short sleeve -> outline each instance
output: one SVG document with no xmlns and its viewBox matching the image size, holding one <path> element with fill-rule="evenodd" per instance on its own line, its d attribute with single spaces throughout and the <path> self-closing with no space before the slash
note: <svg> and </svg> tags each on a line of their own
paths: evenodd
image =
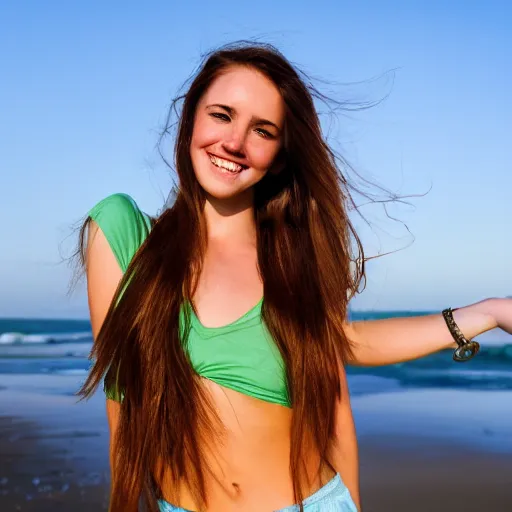
<svg viewBox="0 0 512 512">
<path fill-rule="evenodd" d="M 142 212 L 136 203 L 129 195 L 118 193 L 106 197 L 98 203 L 88 212 L 88 216 L 95 221 L 105 236 L 118 262 L 123 273 L 125 273 L 133 257 L 148 235 L 151 228 L 151 221 L 148 215 Z M 116 385 L 109 387 L 104 385 L 106 398 L 120 402 L 123 400 L 123 393 Z"/>
<path fill-rule="evenodd" d="M 116 193 L 105 198 L 98 203 L 88 212 L 88 216 L 95 221 L 105 236 L 118 262 L 123 273 L 124 273 L 133 257 L 148 235 L 151 228 L 151 222 L 149 217 L 141 211 L 135 201 L 128 194 Z"/>
</svg>

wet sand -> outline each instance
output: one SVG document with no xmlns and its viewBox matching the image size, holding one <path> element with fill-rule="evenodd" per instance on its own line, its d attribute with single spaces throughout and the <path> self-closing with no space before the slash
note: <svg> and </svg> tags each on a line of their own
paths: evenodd
<svg viewBox="0 0 512 512">
<path fill-rule="evenodd" d="M 512 457 L 508 455 L 469 449 L 464 449 L 440 443 L 429 442 L 422 438 L 409 437 L 403 447 L 404 438 L 381 437 L 377 439 L 360 440 L 361 462 L 361 491 L 363 512 L 512 512 Z"/>
<path fill-rule="evenodd" d="M 465 406 L 468 395 L 458 391 L 406 391 L 353 397 L 353 406 L 359 434 L 361 471 L 361 491 L 364 512 L 512 512 L 512 459 L 510 417 L 499 413 L 499 406 L 512 411 L 512 393 L 471 393 L 471 408 Z M 109 478 L 108 471 L 108 432 L 105 418 L 103 397 L 99 393 L 88 402 L 77 404 L 71 392 L 80 383 L 76 376 L 45 376 L 1 375 L 0 381 L 0 443 L 0 511 L 71 511 L 75 512 L 107 510 Z M 453 400 L 458 398 L 460 410 L 454 415 Z"/>
<path fill-rule="evenodd" d="M 0 511 L 83 512 L 108 510 L 109 471 L 108 466 L 108 429 L 104 413 L 103 398 L 99 393 L 88 402 L 77 403 L 73 393 L 80 383 L 76 376 L 28 375 L 0 375 L 0 381 L 6 389 L 0 392 Z"/>
<path fill-rule="evenodd" d="M 73 433 L 55 435 L 35 423 L 12 417 L 0 417 L 0 451 L 1 455 L 0 484 L 0 511 L 39 511 L 43 512 L 72 511 L 108 511 L 108 470 L 103 463 L 98 446 L 97 466 L 93 468 L 87 462 L 88 457 L 84 452 L 83 433 L 77 431 Z M 45 445 L 47 439 L 51 439 L 51 446 Z"/>
</svg>

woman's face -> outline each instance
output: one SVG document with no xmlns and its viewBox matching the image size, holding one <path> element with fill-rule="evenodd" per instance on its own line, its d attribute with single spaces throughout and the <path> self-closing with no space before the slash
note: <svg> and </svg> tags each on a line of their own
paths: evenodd
<svg viewBox="0 0 512 512">
<path fill-rule="evenodd" d="M 272 165 L 281 146 L 284 117 L 284 104 L 280 93 L 274 84 L 262 74 L 253 68 L 239 67 L 230 67 L 214 80 L 199 102 L 196 111 L 190 151 L 195 174 L 200 184 L 209 196 L 218 199 L 229 199 L 251 193 L 252 186 L 262 179 Z"/>
</svg>

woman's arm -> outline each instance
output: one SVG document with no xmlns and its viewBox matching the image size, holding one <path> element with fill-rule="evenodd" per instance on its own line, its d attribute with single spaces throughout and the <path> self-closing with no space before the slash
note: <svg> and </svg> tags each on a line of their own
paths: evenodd
<svg viewBox="0 0 512 512">
<path fill-rule="evenodd" d="M 346 335 L 353 343 L 354 358 L 347 363 L 362 366 L 375 366 L 393 364 L 413 360 L 444 349 L 457 347 L 441 313 L 432 315 L 367 321 L 360 321 L 347 324 Z M 453 318 L 464 336 L 469 340 L 482 333 L 497 327 L 512 334 L 512 299 L 491 298 L 453 311 Z"/>
<path fill-rule="evenodd" d="M 93 338 L 96 339 L 103 323 L 115 292 L 122 277 L 122 271 L 104 235 L 95 222 L 91 221 L 88 229 L 86 253 L 86 268 L 88 299 Z M 111 473 L 113 474 L 114 450 L 115 437 L 118 423 L 120 404 L 112 400 L 107 400 L 106 408 L 110 434 L 110 448 L 109 452 L 110 458 Z"/>
</svg>

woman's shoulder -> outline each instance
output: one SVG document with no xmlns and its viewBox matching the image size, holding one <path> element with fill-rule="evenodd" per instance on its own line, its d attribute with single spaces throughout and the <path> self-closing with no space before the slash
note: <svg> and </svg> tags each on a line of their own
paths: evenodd
<svg viewBox="0 0 512 512">
<path fill-rule="evenodd" d="M 108 215 L 111 217 L 132 215 L 133 216 L 137 216 L 143 214 L 133 197 L 125 193 L 118 192 L 108 195 L 96 203 L 89 211 L 89 216 L 92 218 L 99 216 Z"/>
<path fill-rule="evenodd" d="M 141 210 L 135 200 L 129 195 L 125 193 L 115 193 L 105 197 L 95 204 L 88 212 L 88 217 L 96 223 L 105 236 L 124 273 L 133 256 L 149 234 L 151 227 L 151 218 Z"/>
</svg>

